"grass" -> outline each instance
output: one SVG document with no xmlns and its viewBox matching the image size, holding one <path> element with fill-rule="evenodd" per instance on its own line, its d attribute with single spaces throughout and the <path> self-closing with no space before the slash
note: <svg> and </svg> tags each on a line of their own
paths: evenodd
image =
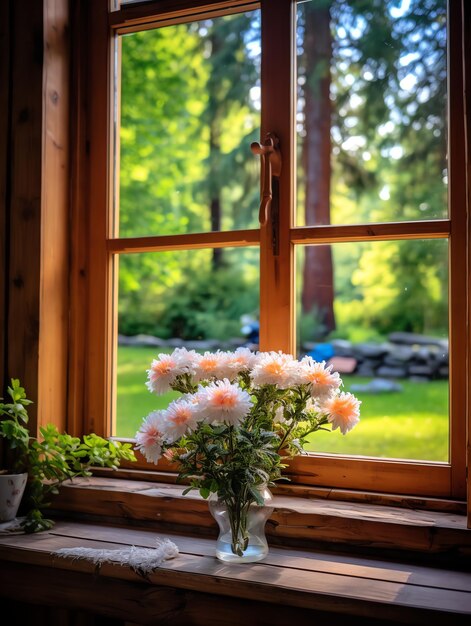
<svg viewBox="0 0 471 626">
<path fill-rule="evenodd" d="M 319 431 L 311 436 L 311 441 L 306 449 L 311 451 L 421 460 L 448 461 L 448 381 L 435 381 L 423 383 L 401 381 L 403 392 L 377 394 L 357 393 L 357 397 L 362 400 L 360 424 L 344 437 L 338 430 L 331 433 Z M 117 436 L 133 437 L 143 419 L 150 411 L 165 408 L 171 400 L 179 396 L 177 392 L 171 392 L 162 396 L 156 396 L 148 392 L 145 386 L 146 372 L 157 351 L 151 348 L 119 346 L 118 362 Z M 366 383 L 369 379 L 353 376 L 343 376 L 344 389 L 348 391 L 352 383 Z"/>
</svg>

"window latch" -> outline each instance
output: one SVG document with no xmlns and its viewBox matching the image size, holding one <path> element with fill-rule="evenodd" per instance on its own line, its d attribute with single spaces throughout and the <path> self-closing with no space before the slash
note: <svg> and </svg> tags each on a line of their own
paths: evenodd
<svg viewBox="0 0 471 626">
<path fill-rule="evenodd" d="M 272 230 L 272 240 L 273 254 L 278 257 L 279 251 L 279 179 L 281 174 L 282 160 L 279 145 L 279 138 L 273 133 L 268 133 L 263 143 L 255 142 L 251 144 L 251 150 L 256 155 L 260 155 L 262 163 L 262 194 L 259 213 L 259 221 L 262 226 L 266 224 L 270 218 Z"/>
</svg>

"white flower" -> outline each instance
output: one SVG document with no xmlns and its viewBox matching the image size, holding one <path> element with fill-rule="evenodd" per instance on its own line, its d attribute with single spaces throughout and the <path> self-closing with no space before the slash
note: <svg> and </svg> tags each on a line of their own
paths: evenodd
<svg viewBox="0 0 471 626">
<path fill-rule="evenodd" d="M 157 463 L 161 456 L 161 452 L 163 440 L 163 432 L 165 429 L 165 411 L 154 411 L 145 418 L 140 428 L 136 434 L 136 449 L 140 450 L 145 457 L 147 461 Z"/>
<path fill-rule="evenodd" d="M 286 389 L 294 383 L 299 363 L 290 355 L 279 352 L 268 352 L 261 353 L 257 356 L 251 373 L 251 377 L 254 384 L 258 386 L 269 384 L 275 385 L 282 389 Z"/>
<path fill-rule="evenodd" d="M 200 356 L 195 350 L 188 350 L 184 348 L 176 348 L 171 355 L 176 361 L 180 367 L 184 367 L 187 373 L 194 374 L 194 372 Z"/>
<path fill-rule="evenodd" d="M 249 394 L 243 390 L 236 384 L 231 384 L 227 378 L 223 380 L 209 383 L 207 387 L 200 386 L 197 396 L 198 398 L 199 412 L 206 422 L 211 424 L 218 423 L 225 423 L 229 425 L 236 425 L 241 422 L 250 412 L 252 405 L 252 401 Z"/>
<path fill-rule="evenodd" d="M 232 380 L 241 372 L 250 370 L 255 363 L 257 358 L 257 355 L 247 348 L 241 347 L 234 352 L 227 353 L 227 361 L 228 377 Z"/>
<path fill-rule="evenodd" d="M 332 372 L 332 366 L 326 367 L 325 362 L 316 362 L 311 357 L 307 356 L 300 361 L 297 384 L 308 384 L 312 398 L 321 401 L 326 399 L 338 390 L 342 382 L 338 372 Z"/>
<path fill-rule="evenodd" d="M 163 434 L 166 442 L 171 443 L 175 442 L 188 432 L 196 429 L 198 421 L 198 407 L 196 403 L 188 399 L 178 399 L 170 404 L 165 412 L 165 425 Z"/>
<path fill-rule="evenodd" d="M 323 411 L 327 413 L 328 420 L 332 425 L 332 430 L 339 428 L 344 435 L 352 429 L 360 420 L 360 406 L 361 402 L 354 396 L 350 393 L 343 392 L 328 399 L 322 407 Z"/>
<path fill-rule="evenodd" d="M 231 371 L 228 365 L 228 354 L 219 350 L 214 353 L 208 351 L 201 355 L 197 355 L 197 359 L 195 365 L 195 380 L 198 381 L 227 378 Z"/>
<path fill-rule="evenodd" d="M 173 354 L 169 355 L 165 354 L 158 354 L 158 359 L 154 359 L 149 370 L 147 370 L 148 378 L 146 385 L 150 391 L 159 395 L 171 390 L 171 385 L 175 382 L 177 377 L 182 374 L 188 372 L 188 366 L 181 360 Z"/>
</svg>

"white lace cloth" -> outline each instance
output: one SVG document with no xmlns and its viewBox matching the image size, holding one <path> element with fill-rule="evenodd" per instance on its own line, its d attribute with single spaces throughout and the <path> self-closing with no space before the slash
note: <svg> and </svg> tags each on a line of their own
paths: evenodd
<svg viewBox="0 0 471 626">
<path fill-rule="evenodd" d="M 62 557 L 69 557 L 73 559 L 84 559 L 90 561 L 99 567 L 105 563 L 117 563 L 123 566 L 129 566 L 135 571 L 142 574 L 148 574 L 158 567 L 166 560 L 174 558 L 179 554 L 178 547 L 171 541 L 167 538 L 157 538 L 155 547 L 151 548 L 131 546 L 130 547 L 115 549 L 98 549 L 81 547 L 71 548 L 61 548 L 52 553 Z"/>
</svg>

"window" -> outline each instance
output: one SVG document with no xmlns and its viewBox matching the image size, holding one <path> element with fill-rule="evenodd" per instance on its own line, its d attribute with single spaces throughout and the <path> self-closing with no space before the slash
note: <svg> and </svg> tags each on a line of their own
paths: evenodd
<svg viewBox="0 0 471 626">
<path fill-rule="evenodd" d="M 316 454 L 295 459 L 288 470 L 292 480 L 308 484 L 397 493 L 460 498 L 465 496 L 466 368 L 466 224 L 459 8 L 439 0 L 403 3 L 371 3 L 274 0 L 267 2 L 181 2 L 176 10 L 170 2 L 124 3 L 109 13 L 105 2 L 93 3 L 90 63 L 90 273 L 85 413 L 93 430 L 130 437 L 134 428 L 123 421 L 133 409 L 135 384 L 143 395 L 148 352 L 138 382 L 125 374 L 131 352 L 118 343 L 118 333 L 135 334 L 152 328 L 155 336 L 200 342 L 203 350 L 213 338 L 226 345 L 241 314 L 260 310 L 260 349 L 302 353 L 317 349 L 329 359 L 333 348 L 368 377 L 348 382 L 365 385 L 372 376 L 397 373 L 402 391 L 384 396 L 363 396 L 364 405 L 378 406 L 364 422 L 366 437 L 344 443 L 334 436 L 319 439 Z M 279 138 L 282 160 L 279 182 L 279 215 L 258 226 L 258 166 L 249 150 L 251 141 L 263 140 L 270 131 Z M 410 338 L 410 333 L 432 337 L 391 348 L 391 338 Z M 243 309 L 234 294 L 244 295 Z M 192 308 L 193 318 L 179 313 Z M 172 312 L 162 303 L 172 299 Z"/>
</svg>

